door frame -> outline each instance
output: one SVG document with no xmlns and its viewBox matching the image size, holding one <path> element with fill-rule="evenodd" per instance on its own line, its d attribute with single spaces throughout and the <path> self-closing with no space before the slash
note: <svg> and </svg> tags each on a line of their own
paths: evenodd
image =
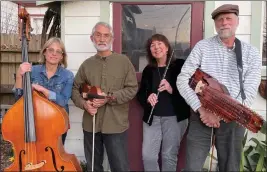
<svg viewBox="0 0 267 172">
<path fill-rule="evenodd" d="M 167 2 L 169 1 L 165 2 L 113 2 L 113 28 L 114 34 L 113 51 L 120 53 L 122 52 L 122 38 L 121 34 L 122 18 L 122 5 L 127 5 L 131 4 L 138 5 L 169 5 L 190 4 L 191 6 L 191 22 L 190 45 L 190 49 L 192 49 L 197 42 L 203 39 L 204 25 L 204 1 L 198 1 L 194 2 L 188 1 Z"/>
<path fill-rule="evenodd" d="M 122 5 L 130 4 L 141 5 L 149 5 L 176 4 L 174 5 L 181 4 L 191 4 L 191 22 L 190 45 L 191 50 L 195 44 L 203 38 L 204 2 L 182 2 L 166 2 L 162 3 L 158 2 L 155 3 L 151 2 L 113 2 L 113 22 L 114 36 L 115 38 L 113 44 L 113 51 L 120 53 L 122 52 L 122 37 L 121 33 L 122 23 Z M 129 108 L 129 119 L 128 140 L 128 149 L 129 163 L 131 171 L 144 171 L 143 163 L 142 158 L 142 151 L 143 129 L 143 125 L 142 116 L 143 110 L 141 106 L 135 97 L 130 103 Z M 185 149 L 184 149 L 186 145 L 185 140 L 181 142 L 177 167 L 178 171 L 184 168 L 185 160 Z M 140 83 L 141 78 L 142 74 L 141 72 L 136 72 L 137 81 Z"/>
</svg>

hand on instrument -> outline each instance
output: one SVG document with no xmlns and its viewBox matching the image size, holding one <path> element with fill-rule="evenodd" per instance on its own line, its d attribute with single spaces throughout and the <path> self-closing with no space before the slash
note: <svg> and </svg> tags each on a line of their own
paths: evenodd
<svg viewBox="0 0 267 172">
<path fill-rule="evenodd" d="M 93 99 L 93 107 L 98 108 L 106 104 L 108 100 L 107 98 L 103 99 Z M 98 95 L 106 96 L 106 93 L 102 92 L 101 94 Z"/>
<path fill-rule="evenodd" d="M 50 91 L 44 87 L 38 84 L 32 84 L 32 88 L 39 92 L 43 93 L 46 97 L 47 98 L 49 98 L 49 95 Z"/>
<path fill-rule="evenodd" d="M 43 86 L 36 84 L 32 84 L 33 89 L 37 90 L 37 91 L 41 92 L 45 91 L 45 88 Z"/>
<path fill-rule="evenodd" d="M 17 71 L 17 76 L 23 76 L 26 72 L 30 72 L 32 68 L 32 65 L 31 64 L 27 62 L 23 62 L 22 65 L 21 63 Z"/>
<path fill-rule="evenodd" d="M 93 101 L 88 100 L 86 101 L 85 101 L 84 105 L 83 105 L 85 110 L 90 114 L 93 116 L 97 113 L 97 108 L 93 106 Z"/>
<path fill-rule="evenodd" d="M 219 128 L 220 126 L 220 121 L 221 119 L 212 113 L 208 111 L 202 107 L 201 106 L 198 110 L 200 114 L 200 118 L 201 120 L 206 126 L 215 128 Z"/>
<path fill-rule="evenodd" d="M 151 105 L 151 106 L 155 106 L 158 101 L 157 95 L 155 93 L 151 93 L 153 94 L 150 94 L 147 100 Z"/>
<path fill-rule="evenodd" d="M 172 88 L 169 83 L 166 79 L 162 79 L 164 80 L 161 80 L 158 90 L 160 92 L 164 91 L 165 89 L 168 93 L 172 94 L 172 90 L 173 92 Z"/>
</svg>

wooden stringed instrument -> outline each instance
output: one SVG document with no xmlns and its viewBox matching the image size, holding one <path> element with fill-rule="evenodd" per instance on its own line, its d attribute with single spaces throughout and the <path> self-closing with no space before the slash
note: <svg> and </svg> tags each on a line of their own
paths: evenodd
<svg viewBox="0 0 267 172">
<path fill-rule="evenodd" d="M 220 83 L 208 74 L 204 72 L 198 68 L 194 74 L 191 78 L 189 82 L 190 87 L 195 91 L 201 103 L 204 108 L 210 111 L 219 117 L 227 123 L 232 121 L 236 121 L 239 124 L 251 131 L 257 133 L 260 129 L 262 133 L 266 133 L 265 128 L 266 130 L 266 123 L 261 116 L 247 107 L 243 105 L 236 100 L 231 97 L 227 89 L 224 85 Z"/>
<path fill-rule="evenodd" d="M 3 139 L 10 142 L 12 144 L 14 152 L 14 161 L 10 166 L 4 169 L 4 171 L 20 171 L 18 172 L 27 171 L 58 171 L 82 171 L 78 160 L 74 154 L 69 154 L 65 152 L 62 142 L 61 135 L 67 131 L 69 119 L 65 109 L 47 99 L 34 90 L 33 92 L 31 85 L 30 72 L 26 72 L 23 77 L 23 95 L 7 112 L 3 118 L 2 125 L 2 129 Z M 19 16 L 22 22 L 20 27 L 22 46 L 22 62 L 28 62 L 28 42 L 30 38 L 29 34 L 30 32 L 30 22 L 29 15 L 25 8 L 21 8 L 19 11 Z"/>
<path fill-rule="evenodd" d="M 87 84 L 86 85 L 85 83 L 80 86 L 80 90 L 79 91 L 81 95 L 85 100 L 102 99 L 115 100 L 115 96 L 114 98 L 113 93 L 109 92 L 108 91 L 107 95 L 102 95 L 102 91 L 99 87 L 95 86 L 91 86 Z"/>
<path fill-rule="evenodd" d="M 107 101 L 112 101 L 116 99 L 113 95 L 113 93 L 108 92 L 107 95 L 105 93 L 104 95 L 102 91 L 99 87 L 95 86 L 91 86 L 85 83 L 84 83 L 80 85 L 79 91 L 83 99 L 93 101 L 93 99 L 107 99 Z M 92 163 L 92 167 L 91 171 L 94 171 L 94 156 L 95 148 L 94 150 L 95 144 L 95 126 L 96 114 L 94 114 L 93 117 L 93 128 L 92 149 L 92 160 L 91 165 Z"/>
</svg>

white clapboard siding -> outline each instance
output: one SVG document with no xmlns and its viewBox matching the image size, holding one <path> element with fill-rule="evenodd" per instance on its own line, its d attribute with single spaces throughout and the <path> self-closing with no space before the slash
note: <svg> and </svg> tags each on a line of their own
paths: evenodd
<svg viewBox="0 0 267 172">
<path fill-rule="evenodd" d="M 96 51 L 90 39 L 91 32 L 94 25 L 99 21 L 100 17 L 100 1 L 86 1 L 68 2 L 64 1 L 62 4 L 62 39 L 65 43 L 66 49 L 68 56 L 68 69 L 72 71 L 75 75 L 79 67 L 83 61 L 96 53 Z M 83 110 L 76 107 L 70 99 L 69 103 L 70 107 L 70 112 L 69 116 L 71 128 L 68 131 L 68 132 L 65 144 L 65 148 L 66 152 L 75 154 L 77 158 L 81 161 L 85 161 L 83 141 L 82 118 Z M 105 152 L 103 166 L 105 171 L 109 171 L 109 166 L 106 154 Z"/>
<path fill-rule="evenodd" d="M 86 59 L 94 55 L 96 53 L 86 53 L 72 52 L 68 52 L 68 69 L 69 69 L 74 72 L 75 71 L 79 68 L 80 64 Z"/>
</svg>

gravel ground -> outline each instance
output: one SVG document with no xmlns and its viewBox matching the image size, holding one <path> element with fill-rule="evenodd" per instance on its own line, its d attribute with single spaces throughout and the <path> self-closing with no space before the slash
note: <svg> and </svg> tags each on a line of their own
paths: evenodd
<svg viewBox="0 0 267 172">
<path fill-rule="evenodd" d="M 1 139 L 0 146 L 0 153 L 1 157 L 0 162 L 0 172 L 4 171 L 4 169 L 10 165 L 11 165 L 12 161 L 11 163 L 10 158 L 11 158 L 13 153 L 12 150 L 12 145 L 8 142 L 3 140 L 1 130 L 0 131 L 0 135 Z M 80 164 L 83 170 L 83 171 L 87 171 L 86 168 L 86 166 L 84 162 L 80 162 L 82 163 Z M 0 124 L 0 129 L 1 127 L 1 122 Z"/>
<path fill-rule="evenodd" d="M 1 163 L 0 167 L 0 171 L 2 171 L 12 163 L 9 159 L 12 155 L 12 147 L 10 143 L 3 140 L 2 137 L 2 133 L 0 133 L 1 140 L 0 147 L 0 153 L 1 157 L 0 161 Z M 0 127 L 1 129 L 1 124 Z"/>
</svg>

